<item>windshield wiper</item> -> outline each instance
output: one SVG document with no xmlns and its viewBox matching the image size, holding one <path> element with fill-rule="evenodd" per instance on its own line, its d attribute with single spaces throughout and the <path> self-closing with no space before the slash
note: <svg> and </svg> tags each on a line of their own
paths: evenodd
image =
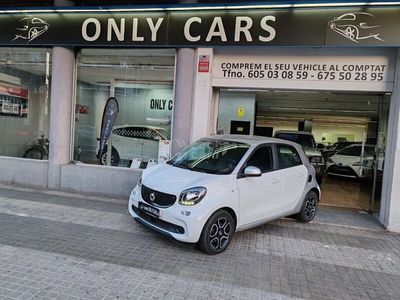
<svg viewBox="0 0 400 300">
<path fill-rule="evenodd" d="M 170 165 L 184 169 L 189 169 L 190 171 L 190 167 L 188 167 L 188 165 L 183 163 L 173 163 Z"/>
<path fill-rule="evenodd" d="M 188 168 L 189 170 L 196 171 L 203 173 L 212 173 L 210 172 L 205 170 L 194 166 L 195 167 L 193 167 Z"/>
</svg>

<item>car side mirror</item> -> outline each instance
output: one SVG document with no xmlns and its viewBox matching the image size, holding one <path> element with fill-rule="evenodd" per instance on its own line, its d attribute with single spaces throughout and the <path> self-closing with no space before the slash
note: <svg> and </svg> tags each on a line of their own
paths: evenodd
<svg viewBox="0 0 400 300">
<path fill-rule="evenodd" d="M 261 170 L 257 167 L 253 166 L 249 166 L 245 168 L 244 173 L 245 177 L 260 177 L 262 174 Z"/>
<path fill-rule="evenodd" d="M 324 148 L 324 144 L 320 143 L 317 144 L 317 149 L 321 150 L 322 149 Z"/>
</svg>

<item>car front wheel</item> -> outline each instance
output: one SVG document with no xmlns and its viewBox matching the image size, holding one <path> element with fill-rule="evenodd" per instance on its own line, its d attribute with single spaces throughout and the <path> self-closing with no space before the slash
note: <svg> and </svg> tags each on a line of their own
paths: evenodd
<svg viewBox="0 0 400 300">
<path fill-rule="evenodd" d="M 230 243 L 232 238 L 235 231 L 235 225 L 234 220 L 231 214 L 224 210 L 218 210 L 209 218 L 204 227 L 201 234 L 200 239 L 198 244 L 200 249 L 204 252 L 210 255 L 218 254 L 226 250 Z"/>
<path fill-rule="evenodd" d="M 316 192 L 314 191 L 309 191 L 305 197 L 305 198 L 302 205 L 301 210 L 297 215 L 297 219 L 301 222 L 305 222 L 303 223 L 309 222 L 314 219 L 315 216 L 317 211 L 318 203 L 318 196 Z"/>
<path fill-rule="evenodd" d="M 120 159 L 119 155 L 117 151 L 114 147 L 112 147 L 111 156 L 111 161 L 110 159 L 111 165 L 112 166 L 118 166 Z M 101 157 L 101 159 L 100 161 L 102 165 L 107 165 L 107 159 L 108 151 L 107 146 L 104 150 L 104 152 Z"/>
</svg>

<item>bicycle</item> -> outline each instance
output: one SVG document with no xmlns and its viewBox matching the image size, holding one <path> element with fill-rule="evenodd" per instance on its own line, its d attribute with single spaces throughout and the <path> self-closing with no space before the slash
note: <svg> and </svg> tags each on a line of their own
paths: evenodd
<svg viewBox="0 0 400 300">
<path fill-rule="evenodd" d="M 49 140 L 44 138 L 44 135 L 41 135 L 41 138 L 37 139 L 37 144 L 32 146 L 28 149 L 25 152 L 23 156 L 24 158 L 37 159 L 43 160 L 44 159 L 48 159 L 49 149 Z"/>
</svg>

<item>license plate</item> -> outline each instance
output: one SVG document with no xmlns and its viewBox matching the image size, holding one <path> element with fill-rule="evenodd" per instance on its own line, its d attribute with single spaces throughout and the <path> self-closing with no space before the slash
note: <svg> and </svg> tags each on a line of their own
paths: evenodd
<svg viewBox="0 0 400 300">
<path fill-rule="evenodd" d="M 139 202 L 138 206 L 140 210 L 141 210 L 150 215 L 159 218 L 160 216 L 160 210 L 149 205 L 145 204 L 141 202 Z"/>
</svg>

